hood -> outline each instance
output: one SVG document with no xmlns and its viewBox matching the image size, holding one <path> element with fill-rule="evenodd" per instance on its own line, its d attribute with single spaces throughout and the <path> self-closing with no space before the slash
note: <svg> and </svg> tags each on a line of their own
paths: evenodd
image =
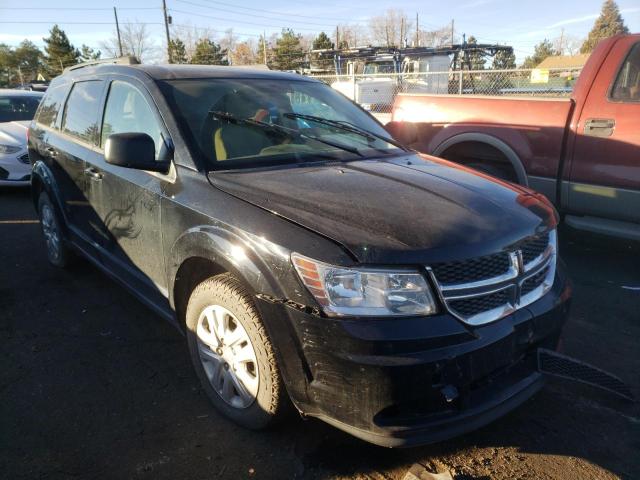
<svg viewBox="0 0 640 480">
<path fill-rule="evenodd" d="M 376 264 L 415 264 L 463 259 L 497 252 L 555 223 L 553 207 L 528 189 L 506 183 L 439 159 L 414 155 L 386 160 L 370 160 L 328 165 L 298 166 L 257 171 L 231 171 L 210 173 L 209 178 L 213 185 L 228 193 L 330 238 L 348 249 L 358 262 Z"/>
<path fill-rule="evenodd" d="M 15 146 L 26 148 L 27 140 L 26 136 L 30 121 L 13 121 L 11 122 L 4 122 L 0 123 L 0 144 Z"/>
</svg>

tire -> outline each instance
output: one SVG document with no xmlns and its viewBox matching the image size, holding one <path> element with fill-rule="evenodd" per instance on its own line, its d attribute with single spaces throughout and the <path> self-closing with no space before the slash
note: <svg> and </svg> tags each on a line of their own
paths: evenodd
<svg viewBox="0 0 640 480">
<path fill-rule="evenodd" d="M 60 219 L 54 206 L 46 192 L 42 192 L 39 197 L 38 204 L 38 211 L 42 233 L 45 241 L 48 261 L 53 265 L 60 268 L 65 268 L 70 265 L 73 254 L 68 245 L 62 229 L 62 224 Z"/>
<path fill-rule="evenodd" d="M 205 280 L 194 289 L 190 297 L 186 312 L 187 339 L 189 351 L 194 367 L 204 390 L 216 408 L 229 419 L 247 428 L 257 430 L 272 426 L 284 416 L 286 395 L 281 376 L 277 366 L 273 347 L 250 294 L 236 278 L 229 274 L 222 274 Z"/>
</svg>

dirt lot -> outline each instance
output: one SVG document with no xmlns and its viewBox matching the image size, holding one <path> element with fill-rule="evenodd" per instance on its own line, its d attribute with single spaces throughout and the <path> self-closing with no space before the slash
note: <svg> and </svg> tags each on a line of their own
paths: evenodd
<svg viewBox="0 0 640 480">
<path fill-rule="evenodd" d="M 543 391 L 512 414 L 472 434 L 436 445 L 406 450 L 388 450 L 368 445 L 317 421 L 295 418 L 274 432 L 258 433 L 246 431 L 221 418 L 209 405 L 192 372 L 183 337 L 86 262 L 81 262 L 70 272 L 49 267 L 28 192 L 0 191 L 0 477 L 9 479 L 30 478 L 63 479 L 115 479 L 308 478 L 312 479 L 347 478 L 400 479 L 413 463 L 421 463 L 433 471 L 449 470 L 456 479 L 575 479 L 640 478 L 640 406 L 578 384 L 553 379 Z M 573 312 L 564 337 L 565 352 L 619 374 L 640 398 L 640 247 L 563 231 L 561 250 L 575 284 Z"/>
</svg>

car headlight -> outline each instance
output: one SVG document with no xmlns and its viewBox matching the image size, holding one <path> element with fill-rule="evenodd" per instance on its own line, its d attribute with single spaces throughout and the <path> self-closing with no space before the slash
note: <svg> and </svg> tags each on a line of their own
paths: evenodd
<svg viewBox="0 0 640 480">
<path fill-rule="evenodd" d="M 7 145 L 0 144 L 0 154 L 10 154 L 15 153 L 21 150 L 21 147 L 17 146 Z"/>
<path fill-rule="evenodd" d="M 364 268 L 348 268 L 329 265 L 294 253 L 291 257 L 295 268 L 302 282 L 329 316 L 395 316 L 428 315 L 436 313 L 436 304 L 430 288 L 423 275 L 419 271 Z"/>
</svg>

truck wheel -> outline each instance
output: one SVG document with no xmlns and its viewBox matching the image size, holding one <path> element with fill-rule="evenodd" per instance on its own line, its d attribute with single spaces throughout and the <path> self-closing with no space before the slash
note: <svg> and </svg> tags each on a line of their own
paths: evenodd
<svg viewBox="0 0 640 480">
<path fill-rule="evenodd" d="M 274 350 L 251 296 L 240 282 L 230 274 L 222 274 L 205 280 L 194 289 L 189 300 L 186 313 L 187 339 L 191 358 L 203 388 L 214 405 L 220 412 L 238 424 L 251 429 L 261 429 L 270 426 L 282 417 L 285 401 L 285 391 L 275 358 Z"/>
<path fill-rule="evenodd" d="M 38 212 L 42 231 L 46 246 L 47 256 L 50 263 L 55 266 L 63 268 L 67 267 L 70 263 L 73 253 L 68 246 L 61 227 L 61 222 L 57 214 L 54 206 L 46 192 L 42 192 L 39 197 L 38 206 Z"/>
</svg>

